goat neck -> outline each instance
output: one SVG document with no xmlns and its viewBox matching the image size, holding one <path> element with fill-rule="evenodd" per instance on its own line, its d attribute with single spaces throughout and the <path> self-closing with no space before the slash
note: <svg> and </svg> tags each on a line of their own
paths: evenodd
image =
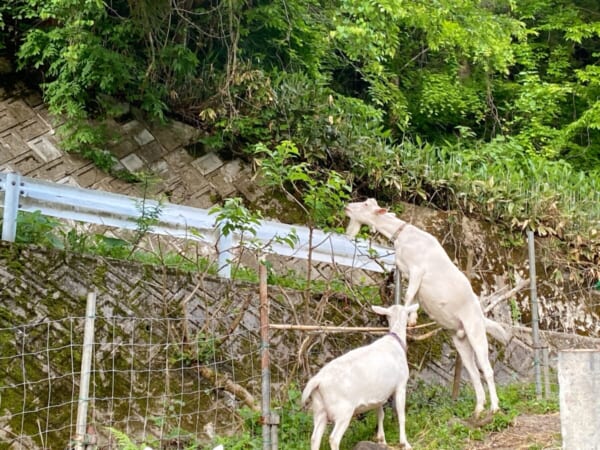
<svg viewBox="0 0 600 450">
<path fill-rule="evenodd" d="M 395 241 L 408 224 L 408 223 L 400 219 L 394 214 L 387 212 L 389 213 L 374 215 L 373 220 L 371 227 L 381 234 L 385 236 L 392 241 Z"/>
<path fill-rule="evenodd" d="M 405 311 L 402 311 L 397 319 L 390 323 L 390 327 L 389 332 L 397 336 L 399 340 L 403 343 L 402 347 L 406 350 L 407 342 L 406 338 L 407 314 Z"/>
</svg>

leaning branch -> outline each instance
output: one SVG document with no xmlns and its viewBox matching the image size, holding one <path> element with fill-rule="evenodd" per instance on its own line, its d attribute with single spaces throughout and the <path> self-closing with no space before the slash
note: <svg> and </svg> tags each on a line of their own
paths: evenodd
<svg viewBox="0 0 600 450">
<path fill-rule="evenodd" d="M 502 302 L 512 297 L 517 293 L 529 285 L 529 279 L 522 279 L 515 287 L 506 292 L 502 294 L 495 293 L 487 297 L 486 297 L 484 301 L 493 301 L 484 309 L 485 313 L 489 312 Z"/>
<path fill-rule="evenodd" d="M 254 397 L 244 388 L 238 384 L 233 382 L 226 374 L 219 373 L 205 366 L 200 366 L 198 370 L 201 376 L 207 380 L 212 382 L 216 388 L 224 390 L 232 394 L 237 398 L 241 399 L 244 403 L 254 411 L 258 412 L 260 409 Z"/>
</svg>

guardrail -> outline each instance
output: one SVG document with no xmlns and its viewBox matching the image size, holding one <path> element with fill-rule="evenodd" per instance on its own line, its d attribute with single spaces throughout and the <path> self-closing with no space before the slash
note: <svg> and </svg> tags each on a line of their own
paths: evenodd
<svg viewBox="0 0 600 450">
<path fill-rule="evenodd" d="M 58 218 L 125 229 L 137 229 L 140 217 L 147 211 L 160 211 L 159 217 L 148 232 L 156 234 L 199 241 L 215 248 L 218 256 L 219 275 L 229 278 L 234 249 L 248 240 L 248 236 L 235 231 L 225 236 L 221 231 L 214 215 L 207 210 L 169 203 L 160 203 L 154 200 L 131 197 L 119 194 L 76 187 L 25 177 L 15 173 L 0 173 L 0 195 L 4 193 L 3 209 L 2 240 L 15 241 L 18 211 L 34 212 L 39 210 L 41 214 Z M 394 266 L 394 249 L 373 244 L 361 239 L 352 240 L 342 234 L 328 233 L 315 229 L 311 231 L 308 227 L 290 225 L 263 219 L 255 229 L 257 234 L 252 239 L 264 245 L 264 252 L 301 259 L 310 258 L 314 261 L 341 265 L 358 269 L 381 272 L 391 270 Z M 289 236 L 292 232 L 299 238 L 293 247 L 277 242 L 277 238 Z"/>
</svg>

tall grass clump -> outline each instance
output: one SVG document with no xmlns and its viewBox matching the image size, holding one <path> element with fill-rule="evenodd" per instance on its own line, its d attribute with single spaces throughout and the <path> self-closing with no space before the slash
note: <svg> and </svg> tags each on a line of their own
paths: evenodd
<svg viewBox="0 0 600 450">
<path fill-rule="evenodd" d="M 455 208 L 480 215 L 483 219 L 504 223 L 515 229 L 532 229 L 541 236 L 554 235 L 565 238 L 579 236 L 595 240 L 594 231 L 600 220 L 600 174 L 596 171 L 586 173 L 575 169 L 563 160 L 550 161 L 542 156 L 528 153 L 514 140 L 501 137 L 488 142 L 480 142 L 474 145 L 465 146 L 459 141 L 440 146 L 421 142 L 405 142 L 397 149 L 401 156 L 401 165 L 398 170 L 403 196 L 417 198 L 448 208 Z"/>
</svg>

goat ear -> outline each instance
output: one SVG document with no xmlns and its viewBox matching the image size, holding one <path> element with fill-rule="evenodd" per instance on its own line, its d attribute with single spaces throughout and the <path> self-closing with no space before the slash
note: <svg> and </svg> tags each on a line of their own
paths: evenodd
<svg viewBox="0 0 600 450">
<path fill-rule="evenodd" d="M 374 305 L 371 306 L 373 311 L 378 314 L 381 315 L 387 316 L 389 313 L 388 309 L 380 306 Z"/>
<path fill-rule="evenodd" d="M 418 310 L 419 306 L 418 302 L 407 307 L 406 309 L 408 313 L 416 312 Z"/>
<path fill-rule="evenodd" d="M 385 208 L 380 208 L 375 211 L 376 214 L 381 215 L 385 214 L 389 211 Z"/>
</svg>

